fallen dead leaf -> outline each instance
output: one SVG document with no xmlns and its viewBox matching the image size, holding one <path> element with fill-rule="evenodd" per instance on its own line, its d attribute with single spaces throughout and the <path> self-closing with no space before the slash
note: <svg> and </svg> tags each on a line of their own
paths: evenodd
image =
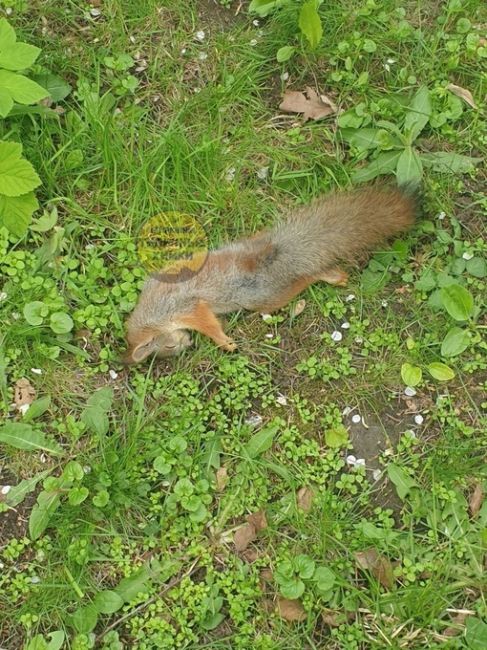
<svg viewBox="0 0 487 650">
<path fill-rule="evenodd" d="M 261 570 L 260 575 L 261 579 L 266 581 L 268 582 L 272 582 L 273 580 L 273 575 L 272 571 L 268 568 L 265 568 Z"/>
<path fill-rule="evenodd" d="M 447 85 L 447 89 L 455 95 L 463 100 L 474 109 L 478 108 L 473 97 L 471 92 L 467 89 L 465 89 L 457 85 L 451 83 Z"/>
<path fill-rule="evenodd" d="M 284 619 L 291 622 L 298 622 L 306 620 L 307 615 L 300 601 L 298 600 L 291 600 L 279 598 L 277 604 L 277 609 L 280 616 Z"/>
<path fill-rule="evenodd" d="M 35 400 L 36 394 L 34 387 L 30 384 L 29 380 L 25 378 L 21 378 L 15 383 L 14 390 L 14 402 L 17 410 L 22 411 L 24 406 L 29 405 Z"/>
<path fill-rule="evenodd" d="M 238 528 L 234 535 L 234 543 L 235 547 L 238 552 L 244 551 L 248 546 L 248 545 L 256 539 L 257 535 L 256 530 L 254 525 L 248 523 Z"/>
<path fill-rule="evenodd" d="M 375 548 L 370 548 L 365 551 L 355 553 L 355 556 L 357 563 L 361 569 L 370 571 L 371 574 L 379 581 L 381 585 L 387 589 L 391 589 L 394 583 L 392 563 L 385 556 L 379 555 Z"/>
<path fill-rule="evenodd" d="M 222 492 L 225 488 L 228 483 L 229 479 L 227 469 L 224 467 L 220 467 L 216 472 L 216 483 L 217 491 Z"/>
<path fill-rule="evenodd" d="M 469 500 L 469 508 L 471 516 L 474 518 L 479 511 L 483 503 L 484 498 L 484 494 L 482 486 L 480 482 L 477 482 Z"/>
<path fill-rule="evenodd" d="M 328 609 L 323 611 L 321 615 L 323 622 L 330 627 L 338 627 L 343 624 L 347 622 L 347 616 L 342 612 L 337 611 Z"/>
<path fill-rule="evenodd" d="M 251 514 L 247 517 L 247 521 L 249 525 L 253 525 L 256 532 L 265 529 L 268 525 L 265 513 L 263 510 L 258 511 L 258 512 Z"/>
<path fill-rule="evenodd" d="M 257 560 L 261 555 L 257 549 L 253 548 L 248 548 L 242 551 L 241 551 L 240 555 L 243 560 L 248 563 L 251 564 Z"/>
<path fill-rule="evenodd" d="M 299 316 L 304 310 L 306 305 L 306 301 L 305 299 L 301 299 L 291 308 L 290 313 L 291 318 L 292 318 Z"/>
<path fill-rule="evenodd" d="M 458 635 L 463 632 L 464 627 L 464 623 L 469 614 L 465 612 L 458 612 L 455 616 L 451 621 L 452 625 L 443 631 L 443 636 L 449 637 L 453 637 Z"/>
<path fill-rule="evenodd" d="M 337 108 L 331 99 L 324 95 L 318 95 L 314 89 L 307 86 L 304 92 L 298 91 L 286 90 L 279 108 L 284 111 L 294 113 L 302 113 L 305 120 L 311 119 L 316 120 L 321 119 L 337 112 Z"/>
<path fill-rule="evenodd" d="M 309 512 L 311 509 L 314 496 L 314 491 L 310 487 L 304 486 L 298 490 L 297 495 L 297 504 L 299 508 L 305 512 Z"/>
</svg>

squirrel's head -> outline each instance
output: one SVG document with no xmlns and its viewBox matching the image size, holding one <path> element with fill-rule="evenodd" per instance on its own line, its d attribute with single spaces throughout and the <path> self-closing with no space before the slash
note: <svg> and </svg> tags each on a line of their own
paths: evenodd
<svg viewBox="0 0 487 650">
<path fill-rule="evenodd" d="M 179 287 L 173 285 L 162 283 L 154 278 L 150 278 L 145 285 L 135 308 L 127 322 L 127 351 L 124 356 L 123 362 L 129 364 L 139 363 L 152 354 L 163 357 L 174 356 L 191 345 L 191 339 L 187 331 L 182 324 L 178 323 L 177 317 L 185 311 L 188 300 L 181 292 Z"/>
</svg>

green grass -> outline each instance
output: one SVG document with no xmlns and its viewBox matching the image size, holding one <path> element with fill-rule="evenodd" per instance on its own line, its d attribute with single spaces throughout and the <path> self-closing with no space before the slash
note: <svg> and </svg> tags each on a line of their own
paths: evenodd
<svg viewBox="0 0 487 650">
<path fill-rule="evenodd" d="M 15 383 L 25 376 L 48 405 L 31 423 L 59 453 L 25 452 L 3 443 L 0 448 L 0 485 L 15 485 L 48 469 L 49 476 L 12 508 L 8 494 L 0 495 L 0 647 L 12 650 L 46 648 L 50 632 L 63 631 L 65 649 L 283 649 L 486 648 L 485 560 L 487 511 L 484 503 L 473 514 L 468 505 L 477 486 L 486 488 L 485 307 L 485 174 L 481 165 L 466 173 L 444 174 L 425 169 L 422 214 L 417 227 L 393 248 L 377 253 L 366 267 L 353 272 L 345 290 L 315 284 L 304 296 L 307 306 L 299 316 L 287 307 L 267 321 L 253 314 L 230 315 L 226 327 L 238 344 L 238 352 L 228 356 L 200 337 L 182 357 L 128 369 L 119 365 L 124 346 L 124 320 L 133 307 L 145 275 L 133 241 L 148 217 L 171 209 L 193 215 L 205 227 L 210 246 L 270 224 L 280 212 L 324 192 L 349 188 L 354 171 L 375 155 L 346 146 L 336 116 L 312 123 L 278 109 L 285 87 L 300 90 L 309 85 L 332 97 L 342 113 L 371 128 L 384 119 L 402 127 L 409 100 L 421 85 L 429 87 L 433 117 L 416 142 L 419 152 L 446 151 L 482 159 L 486 154 L 484 44 L 480 39 L 487 15 L 480 0 L 414 3 L 345 1 L 320 5 L 324 36 L 317 50 L 309 50 L 296 32 L 299 3 L 293 2 L 254 25 L 247 4 L 200 2 L 109 1 L 100 4 L 101 16 L 92 17 L 90 6 L 63 0 L 57 3 L 15 2 L 10 19 L 22 40 L 43 48 L 38 64 L 64 77 L 73 86 L 55 118 L 8 118 L 0 123 L 3 139 L 19 139 L 43 181 L 37 195 L 43 209 L 59 211 L 57 225 L 44 234 L 31 231 L 19 242 L 0 227 L 0 327 L 0 408 L 5 422 L 23 419 L 13 405 Z M 23 308 L 35 300 L 73 318 L 74 328 L 65 335 L 28 323 Z M 466 287 L 475 303 L 465 322 L 455 320 L 440 304 L 440 289 L 453 283 Z M 40 490 L 61 497 L 37 539 L 30 539 L 29 522 Z M 268 522 L 246 549 L 237 552 L 233 537 L 248 515 L 263 510 Z M 470 332 L 468 348 L 456 357 L 441 356 L 441 342 L 454 326 Z M 406 362 L 423 370 L 415 395 L 406 395 L 401 370 Z M 297 598 L 301 621 L 290 622 L 279 614 L 278 599 Z M 448 82 L 472 91 L 479 110 L 451 99 Z M 437 381 L 426 367 L 440 360 L 455 373 L 450 381 Z M 138 61 L 127 70 L 112 70 L 106 60 L 126 54 Z M 296 45 L 296 55 L 284 64 L 275 62 L 278 48 Z M 329 589 L 320 588 L 313 570 L 331 570 Z M 374 548 L 377 563 L 361 567 L 359 554 Z M 313 491 L 310 509 L 302 510 L 303 487 Z M 365 468 L 346 463 L 350 455 L 365 459 Z M 139 81 L 132 91 L 122 89 L 131 74 Z M 333 331 L 343 332 L 341 342 L 331 340 Z"/>
</svg>

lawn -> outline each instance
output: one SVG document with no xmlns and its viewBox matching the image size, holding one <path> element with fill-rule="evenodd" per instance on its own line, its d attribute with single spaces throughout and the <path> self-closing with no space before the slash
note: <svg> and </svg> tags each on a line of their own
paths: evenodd
<svg viewBox="0 0 487 650">
<path fill-rule="evenodd" d="M 486 559 L 487 555 L 487 400 L 485 214 L 487 10 L 482 0 L 413 2 L 264 0 L 95 0 L 91 2 L 15 0 L 0 3 L 0 558 L 0 649 L 5 650 L 74 650 L 231 649 L 251 650 L 487 649 Z M 352 270 L 347 288 L 315 285 L 275 315 L 234 313 L 224 326 L 239 348 L 227 354 L 200 336 L 182 356 L 123 367 L 124 321 L 133 308 L 150 266 L 140 249 L 140 227 L 172 212 L 187 214 L 212 247 L 275 222 L 280 213 L 324 193 L 345 190 L 365 182 L 421 185 L 421 213 L 414 229 Z M 289 90 L 315 95 L 315 117 L 279 108 Z M 39 97 L 20 92 L 18 74 L 40 85 Z"/>
</svg>

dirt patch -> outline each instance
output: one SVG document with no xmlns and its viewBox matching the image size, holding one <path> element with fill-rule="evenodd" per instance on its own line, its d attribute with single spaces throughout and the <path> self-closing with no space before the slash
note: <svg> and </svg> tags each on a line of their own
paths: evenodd
<svg viewBox="0 0 487 650">
<path fill-rule="evenodd" d="M 219 31 L 226 31 L 230 29 L 237 23 L 241 24 L 245 23 L 247 18 L 246 9 L 243 5 L 243 3 L 239 3 L 232 7 L 227 8 L 222 5 L 216 0 L 197 0 L 197 13 L 202 25 L 210 30 Z"/>
<path fill-rule="evenodd" d="M 32 508 L 36 500 L 36 492 L 28 494 L 24 501 L 14 508 L 11 508 L 4 512 L 0 513 L 0 547 L 2 547 L 15 538 L 22 538 L 27 534 L 28 526 L 28 518 Z M 5 471 L 4 469 L 0 469 L 0 486 L 11 485 L 18 483 L 18 478 L 15 478 L 13 474 Z M 0 496 L 0 501 L 4 499 Z"/>
</svg>

